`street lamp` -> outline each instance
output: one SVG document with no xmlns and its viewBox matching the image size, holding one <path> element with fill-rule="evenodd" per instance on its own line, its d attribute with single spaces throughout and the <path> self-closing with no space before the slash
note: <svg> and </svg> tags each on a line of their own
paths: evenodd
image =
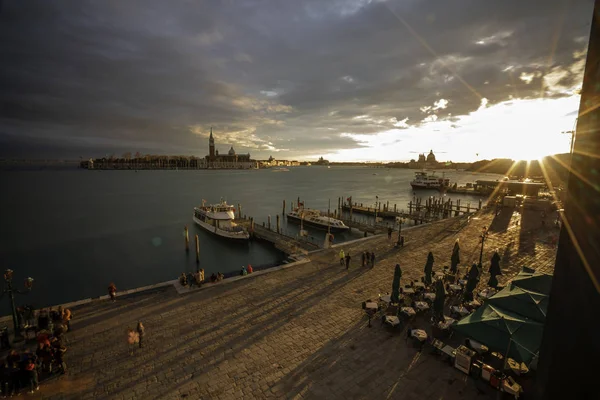
<svg viewBox="0 0 600 400">
<path fill-rule="evenodd" d="M 14 293 L 25 294 L 31 291 L 32 286 L 34 279 L 29 276 L 25 281 L 25 290 L 23 291 L 13 288 L 12 282 L 13 276 L 13 270 L 7 269 L 4 274 L 4 279 L 6 283 L 5 287 L 0 294 L 0 298 L 6 293 L 8 293 L 11 304 L 12 314 L 14 329 L 14 340 L 15 342 L 24 340 L 24 338 L 21 334 L 18 324 L 17 316 L 16 311 L 14 299 Z"/>
<path fill-rule="evenodd" d="M 480 234 L 481 245 L 478 268 L 481 269 L 482 267 L 482 259 L 483 255 L 484 243 L 488 235 L 488 232 L 487 227 L 483 227 L 481 235 Z"/>
<path fill-rule="evenodd" d="M 402 225 L 404 221 L 404 218 L 400 217 L 401 218 L 397 218 L 397 220 L 399 224 L 399 229 L 396 246 L 398 246 L 397 247 L 401 245 L 401 233 Z"/>
</svg>

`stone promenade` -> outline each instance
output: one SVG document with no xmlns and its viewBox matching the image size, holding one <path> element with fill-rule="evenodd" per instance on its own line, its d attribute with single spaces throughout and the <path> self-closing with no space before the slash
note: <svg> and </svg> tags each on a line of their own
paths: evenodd
<svg viewBox="0 0 600 400">
<path fill-rule="evenodd" d="M 490 226 L 490 235 L 485 243 L 484 268 L 486 272 L 493 251 L 497 249 L 502 257 L 503 276 L 499 278 L 502 285 L 524 265 L 550 272 L 554 269 L 555 248 L 550 239 L 558 233 L 549 217 L 549 227 L 541 228 L 538 213 L 513 214 L 504 209 L 499 216 L 483 211 L 470 218 L 456 218 L 403 231 L 406 246 L 396 250 L 386 236 L 378 236 L 344 247 L 353 257 L 349 272 L 339 265 L 337 248 L 312 254 L 310 263 L 181 295 L 172 287 L 121 298 L 115 303 L 100 301 L 76 308 L 67 356 L 70 369 L 68 376 L 42 383 L 40 392 L 26 398 L 77 399 L 258 399 L 269 398 L 324 399 L 479 399 L 496 398 L 491 390 L 478 390 L 473 379 L 444 363 L 426 349 L 420 352 L 405 342 L 404 331 L 391 332 L 376 319 L 370 329 L 360 303 L 391 290 L 394 265 L 400 263 L 403 270 L 402 283 L 421 277 L 428 251 L 434 252 L 436 272 L 449 263 L 454 240 L 460 238 L 462 267 L 479 259 L 479 235 L 483 226 Z M 146 346 L 130 356 L 126 345 L 127 328 L 134 328 L 139 319 L 146 327 Z M 360 268 L 360 252 L 375 250 L 377 258 L 374 269 Z M 487 272 L 480 282 L 487 282 Z"/>
</svg>

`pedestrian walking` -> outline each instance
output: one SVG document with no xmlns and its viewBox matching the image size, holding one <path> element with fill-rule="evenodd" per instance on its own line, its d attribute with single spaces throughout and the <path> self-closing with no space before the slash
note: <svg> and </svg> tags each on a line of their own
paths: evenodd
<svg viewBox="0 0 600 400">
<path fill-rule="evenodd" d="M 388 235 L 388 240 L 391 240 L 392 236 L 393 229 L 391 228 L 393 227 L 388 227 L 387 231 Z"/>
<path fill-rule="evenodd" d="M 349 252 L 347 255 L 346 253 L 345 260 L 346 270 L 348 270 L 350 265 L 351 257 Z"/>
<path fill-rule="evenodd" d="M 145 334 L 145 328 L 141 321 L 139 321 L 136 329 L 139 336 L 139 348 L 142 348 L 143 346 L 143 341 Z"/>
<path fill-rule="evenodd" d="M 345 262 L 345 254 L 342 248 L 339 253 L 340 265 L 343 266 L 344 266 Z"/>
<path fill-rule="evenodd" d="M 128 329 L 128 336 L 127 338 L 129 347 L 129 351 L 130 355 L 133 355 L 134 349 L 134 348 L 139 342 L 139 334 L 132 329 Z"/>
<path fill-rule="evenodd" d="M 116 293 L 117 289 L 115 284 L 111 282 L 108 288 L 108 292 L 112 301 L 116 301 Z"/>
<path fill-rule="evenodd" d="M 365 264 L 367 260 L 367 254 L 364 250 L 361 257 L 362 262 L 361 265 L 363 267 L 365 267 Z"/>
<path fill-rule="evenodd" d="M 67 326 L 66 327 L 66 330 L 67 332 L 71 330 L 70 323 L 70 322 L 73 317 L 73 315 L 70 309 L 64 309 L 62 317 L 63 325 Z"/>
<path fill-rule="evenodd" d="M 374 266 L 375 260 L 375 253 L 373 252 L 371 252 L 370 256 L 371 268 L 375 267 Z"/>
<path fill-rule="evenodd" d="M 54 355 L 55 357 L 55 362 L 58 366 L 60 374 L 66 374 L 67 370 L 67 366 L 64 360 L 64 355 L 68 348 L 59 342 L 56 347 Z"/>
</svg>

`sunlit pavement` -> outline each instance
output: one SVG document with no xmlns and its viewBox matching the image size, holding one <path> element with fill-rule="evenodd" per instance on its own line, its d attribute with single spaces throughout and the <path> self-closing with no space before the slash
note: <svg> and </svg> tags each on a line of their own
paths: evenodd
<svg viewBox="0 0 600 400">
<path fill-rule="evenodd" d="M 40 392 L 26 398 L 130 399 L 188 398 L 223 399 L 259 398 L 390 399 L 469 399 L 496 398 L 492 390 L 478 391 L 474 380 L 443 362 L 426 348 L 421 353 L 405 341 L 404 331 L 390 332 L 376 319 L 370 329 L 360 302 L 391 290 L 394 265 L 400 263 L 403 270 L 402 283 L 421 277 L 427 253 L 433 251 L 436 271 L 449 264 L 454 241 L 460 237 L 462 266 L 469 265 L 479 259 L 479 235 L 483 226 L 490 226 L 491 233 L 485 243 L 484 272 L 495 249 L 500 251 L 504 275 L 499 278 L 501 285 L 526 265 L 548 272 L 554 269 L 555 246 L 550 241 L 558 232 L 549 216 L 549 228 L 540 229 L 538 214 L 532 212 L 516 225 L 517 215 L 500 214 L 492 225 L 493 213 L 478 214 L 467 222 L 466 218 L 448 220 L 404 231 L 405 247 L 397 251 L 385 235 L 344 248 L 353 256 L 349 272 L 339 265 L 337 248 L 313 254 L 311 263 L 180 296 L 172 288 L 121 298 L 115 303 L 99 302 L 76 309 L 67 357 L 69 375 L 41 385 Z M 134 328 L 139 319 L 146 325 L 146 345 L 130 357 L 126 343 L 127 329 Z M 377 258 L 374 269 L 360 268 L 360 252 L 375 250 Z M 487 273 L 481 278 L 481 286 L 487 282 Z"/>
</svg>

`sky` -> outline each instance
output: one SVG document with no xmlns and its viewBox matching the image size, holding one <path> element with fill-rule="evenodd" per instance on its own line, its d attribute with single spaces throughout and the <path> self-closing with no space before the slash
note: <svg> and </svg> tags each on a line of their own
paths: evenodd
<svg viewBox="0 0 600 400">
<path fill-rule="evenodd" d="M 168 1 L 158 0 L 70 0 L 58 1 L 0 0 L 0 158 L 84 158 L 131 153 L 205 156 L 208 152 L 208 135 L 212 125 L 217 149 L 224 153 L 232 146 L 239 153 L 250 153 L 253 158 L 314 160 L 321 156 L 333 161 L 406 161 L 433 150 L 439 160 L 470 161 L 495 158 L 532 159 L 569 150 L 570 136 L 561 132 L 572 130 L 576 120 L 594 0 L 242 0 Z"/>
</svg>

